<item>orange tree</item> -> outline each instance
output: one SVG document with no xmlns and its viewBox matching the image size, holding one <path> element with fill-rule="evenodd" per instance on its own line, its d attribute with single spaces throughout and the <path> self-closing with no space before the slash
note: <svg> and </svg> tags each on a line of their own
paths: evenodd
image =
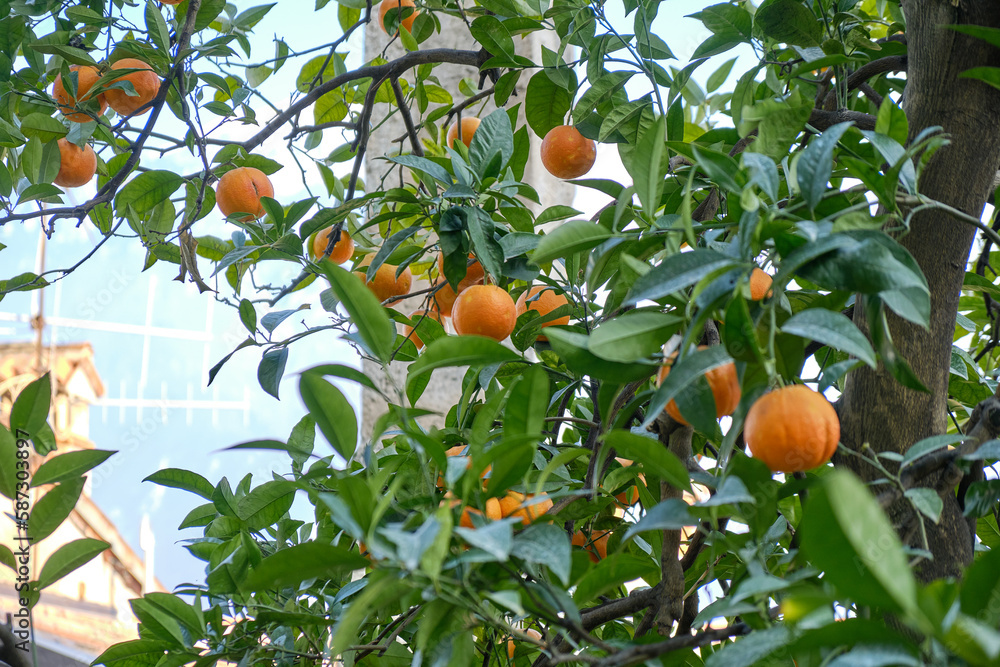
<svg viewBox="0 0 1000 667">
<path fill-rule="evenodd" d="M 426 0 L 385 10 L 357 0 L 316 4 L 323 21 L 336 12 L 344 36 L 314 49 L 277 41 L 277 57 L 245 69 L 249 33 L 273 6 L 237 10 L 221 0 L 186 0 L 175 6 L 9 1 L 0 24 L 0 202 L 3 226 L 46 218 L 54 235 L 67 223 L 94 225 L 105 243 L 142 243 L 155 271 L 168 266 L 237 308 L 248 335 L 237 349 L 260 348 L 259 384 L 276 397 L 289 346 L 320 330 L 340 330 L 377 369 L 405 363 L 405 383 L 378 383 L 353 368 L 331 362 L 306 370 L 297 381 L 308 412 L 287 438 L 239 445 L 288 451 L 290 467 L 270 480 L 210 481 L 188 470 L 161 470 L 149 479 L 199 496 L 183 526 L 205 528 L 186 548 L 207 565 L 205 583 L 134 600 L 141 639 L 109 648 L 98 662 L 114 666 L 237 663 L 430 664 L 987 665 L 1000 660 L 998 482 L 983 468 L 1000 458 L 995 373 L 997 350 L 996 224 L 981 219 L 1000 165 L 1000 7 L 992 0 L 743 0 L 689 8 L 711 33 L 685 65 L 649 26 L 679 3 L 624 2 L 613 21 L 603 3 Z M 107 452 L 52 454 L 45 377 L 21 394 L 0 437 L 0 491 L 16 498 L 30 466 L 16 465 L 15 433 L 52 458 L 34 471 L 34 485 L 54 484 L 22 517 L 40 540 L 63 519 L 86 474 Z M 609 195 L 612 202 L 588 220 L 564 204 L 536 212 L 524 165 L 549 130 L 562 125 L 618 150 L 632 183 L 589 177 L 576 182 Z M 410 291 L 410 273 L 457 295 L 473 267 L 491 285 L 489 307 L 462 303 L 463 317 L 507 322 L 507 301 L 543 284 L 566 302 L 550 309 L 526 296 L 507 345 L 487 336 L 447 334 L 429 289 Z M 347 130 L 352 144 L 329 155 L 316 155 L 317 135 L 288 140 L 305 178 L 326 184 L 326 196 L 287 202 L 260 179 L 283 166 L 258 152 L 264 140 L 295 127 L 311 107 L 323 118 L 311 131 Z M 376 101 L 395 101 L 410 138 L 405 152 L 386 156 L 402 177 L 397 188 L 359 182 Z M 56 179 L 62 139 L 98 150 L 98 193 L 79 205 L 62 205 Z M 317 280 L 330 323 L 279 340 L 271 332 L 291 312 L 274 309 L 285 295 Z M 342 52 L 347 36 L 378 16 L 408 52 L 348 70 Z M 444 426 L 423 426 L 415 404 L 441 367 L 467 366 L 459 403 L 442 407 Z M 48 584 L 104 548 L 85 539 L 53 554 L 23 594 L 30 604 Z M 254 88 L 276 68 L 302 66 L 290 103 L 262 114 L 248 102 Z M 328 377 L 383 392 L 385 409 L 363 443 L 352 406 Z M 199 221 L 213 211 L 216 181 L 238 167 L 228 207 L 232 241 L 199 234 Z M 442 91 L 434 76 L 440 63 L 470 64 L 481 70 L 483 91 Z M 500 107 L 447 149 L 445 123 L 487 96 Z M 514 51 L 516 35 L 552 31 L 560 45 L 535 63 Z M 330 255 L 344 232 L 357 242 L 349 270 L 318 256 L 309 238 L 323 230 Z M 39 288 L 71 274 L 72 267 L 3 278 L 0 294 Z M 193 157 L 185 173 L 158 168 L 148 147 L 173 140 Z M 239 144 L 218 139 L 205 116 L 259 124 L 255 133 Z M 434 49 L 440 18 L 450 14 L 467 34 L 467 50 Z M 263 265 L 293 268 L 273 292 L 248 279 Z M 753 64 L 723 93 L 737 47 L 754 53 Z M 706 377 L 721 367 L 729 379 L 718 401 Z M 155 129 L 169 115 L 186 128 L 176 139 Z M 352 167 L 342 180 L 332 168 L 342 158 Z M 671 400 L 687 425 L 664 414 Z M 106 111 L 106 97 L 134 103 Z M 310 511 L 289 515 L 296 496 Z M 760 396 L 783 392 L 756 410 Z"/>
</svg>

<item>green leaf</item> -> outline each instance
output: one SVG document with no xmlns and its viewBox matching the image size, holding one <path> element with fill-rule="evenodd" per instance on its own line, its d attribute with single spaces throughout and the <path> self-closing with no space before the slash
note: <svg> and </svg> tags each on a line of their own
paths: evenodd
<svg viewBox="0 0 1000 667">
<path fill-rule="evenodd" d="M 162 201 L 169 198 L 183 183 L 184 179 L 174 172 L 162 170 L 152 170 L 138 175 L 122 187 L 115 199 L 115 211 L 123 217 L 130 205 L 138 214 L 148 213 Z"/>
<path fill-rule="evenodd" d="M 624 71 L 618 72 L 608 72 L 592 83 L 591 87 L 581 95 L 573 110 L 573 124 L 581 124 L 597 106 L 603 103 L 624 86 L 635 73 Z"/>
<path fill-rule="evenodd" d="M 80 450 L 65 453 L 51 458 L 42 464 L 32 477 L 32 485 L 37 486 L 59 482 L 78 477 L 100 464 L 117 452 L 102 450 Z"/>
<path fill-rule="evenodd" d="M 802 95 L 796 87 L 791 94 L 782 100 L 770 99 L 759 101 L 745 100 L 745 105 L 741 108 L 739 129 L 740 135 L 745 137 L 755 128 L 758 132 L 758 137 L 747 150 L 751 152 L 761 153 L 779 162 L 787 155 L 792 143 L 803 129 L 810 116 L 813 105 L 812 100 Z M 745 84 L 751 87 L 755 85 L 749 73 Z"/>
<path fill-rule="evenodd" d="M 111 545 L 101 540 L 87 538 L 83 538 L 64 544 L 48 557 L 38 578 L 38 589 L 43 589 L 85 564 L 110 547 Z"/>
<path fill-rule="evenodd" d="M 625 553 L 610 555 L 588 571 L 577 585 L 573 600 L 579 605 L 592 600 L 616 588 L 625 582 L 646 576 L 650 576 L 652 567 L 650 559 Z"/>
<path fill-rule="evenodd" d="M 666 133 L 666 115 L 661 115 L 641 136 L 630 161 L 627 165 L 646 220 L 652 221 L 659 206 L 660 196 L 664 181 L 664 160 Z"/>
<path fill-rule="evenodd" d="M 667 530 L 679 530 L 685 527 L 699 525 L 699 520 L 690 513 L 688 504 L 681 499 L 673 498 L 661 502 L 649 509 L 638 522 L 630 526 L 623 538 L 623 543 L 641 532 Z"/>
<path fill-rule="evenodd" d="M 695 351 L 686 355 L 671 366 L 670 372 L 652 397 L 648 408 L 644 426 L 652 424 L 670 401 L 678 396 L 680 392 L 697 380 L 710 370 L 719 366 L 733 362 L 723 346 L 719 345 Z"/>
<path fill-rule="evenodd" d="M 503 275 L 502 270 L 504 259 L 504 251 L 494 237 L 495 226 L 489 215 L 482 209 L 478 207 L 472 208 L 463 207 L 467 214 L 467 223 L 475 254 L 488 274 L 493 277 L 498 279 Z"/>
<path fill-rule="evenodd" d="M 554 524 L 532 524 L 515 536 L 511 555 L 526 562 L 546 565 L 565 585 L 569 585 L 570 569 L 572 562 L 570 541 L 563 529 Z"/>
<path fill-rule="evenodd" d="M 495 167 L 498 171 L 506 168 L 514 153 L 514 134 L 509 115 L 504 109 L 497 109 L 484 118 L 474 133 L 469 146 L 469 158 L 471 166 L 481 177 L 485 177 L 488 168 L 498 159 L 500 163 Z"/>
<path fill-rule="evenodd" d="M 358 436 L 358 424 L 354 408 L 339 389 L 319 375 L 307 372 L 300 377 L 300 394 L 320 430 L 334 448 L 344 459 L 349 461 L 357 448 Z"/>
<path fill-rule="evenodd" d="M 513 40 L 505 24 L 493 15 L 485 15 L 475 19 L 470 26 L 470 31 L 473 37 L 493 56 L 512 56 L 516 54 Z"/>
<path fill-rule="evenodd" d="M 17 440 L 6 426 L 0 423 L 0 461 L 10 462 L 0 467 L 0 494 L 13 500 L 16 492 L 16 478 L 17 468 L 15 463 L 17 459 Z"/>
<path fill-rule="evenodd" d="M 970 68 L 961 72 L 958 77 L 979 80 L 995 88 L 1000 89 L 1000 68 L 994 67 L 983 66 Z M 953 28 L 956 26 L 948 26 Z"/>
<path fill-rule="evenodd" d="M 252 334 L 256 332 L 257 322 L 257 317 L 255 309 L 252 303 L 247 299 L 241 299 L 239 306 L 239 314 L 241 321 L 249 332 Z"/>
<path fill-rule="evenodd" d="M 528 124 L 537 136 L 544 138 L 549 131 L 558 126 L 565 124 L 567 115 L 572 105 L 573 97 L 569 91 L 555 83 L 543 69 L 532 76 L 527 86 L 524 112 Z"/>
<path fill-rule="evenodd" d="M 67 135 L 67 128 L 59 121 L 51 117 L 41 113 L 33 113 L 22 119 L 20 130 L 27 137 L 37 137 L 44 144 Z"/>
<path fill-rule="evenodd" d="M 517 354 L 493 339 L 477 336 L 447 336 L 434 341 L 427 346 L 419 358 L 409 366 L 407 378 L 407 393 L 409 394 L 415 380 L 422 375 L 444 367 L 468 366 L 476 368 L 491 364 L 499 364 L 519 359 Z"/>
<path fill-rule="evenodd" d="M 981 517 L 990 513 L 1000 497 L 1000 480 L 992 479 L 972 483 L 966 493 L 963 515 L 970 517 Z"/>
<path fill-rule="evenodd" d="M 705 662 L 705 667 L 749 667 L 788 644 L 794 638 L 792 633 L 786 625 L 776 625 L 768 628 L 756 630 L 730 644 L 726 644 L 722 649 L 711 654 Z"/>
<path fill-rule="evenodd" d="M 7 545 L 0 544 L 0 562 L 16 572 L 17 568 L 17 565 L 15 557 L 11 549 Z M 570 556 L 567 552 L 567 558 Z"/>
<path fill-rule="evenodd" d="M 939 494 L 932 489 L 919 487 L 909 489 L 903 494 L 919 512 L 936 524 L 940 521 L 941 513 L 943 510 L 943 501 Z"/>
<path fill-rule="evenodd" d="M 833 166 L 832 162 L 834 149 L 842 136 L 854 123 L 850 121 L 836 124 L 827 129 L 818 137 L 813 137 L 806 149 L 801 153 L 796 167 L 797 180 L 801 192 L 809 207 L 810 211 L 815 211 L 827 189 Z"/>
<path fill-rule="evenodd" d="M 50 374 L 47 372 L 27 385 L 16 398 L 11 409 L 9 421 L 11 432 L 17 437 L 31 437 L 38 433 L 46 423 L 50 408 L 51 394 Z"/>
<path fill-rule="evenodd" d="M 802 547 L 810 562 L 825 572 L 824 578 L 841 593 L 859 603 L 900 610 L 907 614 L 917 614 L 917 587 L 895 530 L 864 484 L 848 471 L 836 470 L 825 477 L 807 505 L 801 524 Z"/>
<path fill-rule="evenodd" d="M 1000 607 L 993 602 L 1000 596 L 1000 550 L 995 548 L 979 555 L 969 568 L 965 571 L 960 595 L 961 611 L 969 616 L 975 617 L 990 625 L 995 627 L 1000 618 Z"/>
<path fill-rule="evenodd" d="M 73 480 L 65 481 L 47 491 L 32 507 L 28 523 L 28 533 L 33 539 L 36 544 L 53 533 L 72 512 L 82 492 L 85 482 L 83 476 Z"/>
<path fill-rule="evenodd" d="M 278 522 L 289 510 L 293 502 L 296 486 L 293 482 L 285 480 L 272 480 L 255 488 L 248 494 L 239 500 L 235 509 L 239 518 L 246 522 L 250 530 L 260 531 Z"/>
<path fill-rule="evenodd" d="M 471 545 L 489 553 L 499 562 L 507 562 L 513 546 L 513 524 L 516 520 L 505 520 L 503 521 L 490 522 L 478 528 L 471 529 L 462 527 L 455 527 L 454 532 Z"/>
<path fill-rule="evenodd" d="M 678 331 L 684 320 L 680 315 L 648 311 L 632 311 L 606 321 L 599 325 L 590 335 L 588 347 L 592 353 L 604 359 L 612 361 L 627 363 L 645 359 L 659 352 L 665 342 Z"/>
<path fill-rule="evenodd" d="M 609 447 L 613 447 L 619 456 L 630 459 L 645 470 L 679 489 L 691 491 L 689 476 L 686 466 L 678 457 L 664 447 L 655 438 L 645 437 L 628 431 L 616 429 L 606 433 L 605 440 Z"/>
<path fill-rule="evenodd" d="M 368 562 L 359 554 L 344 548 L 317 542 L 306 542 L 279 551 L 265 558 L 251 572 L 244 583 L 247 590 L 267 590 L 290 587 L 294 587 L 305 580 L 314 578 L 335 579 L 354 570 L 364 568 Z"/>
<path fill-rule="evenodd" d="M 257 373 L 257 378 L 261 388 L 276 399 L 280 399 L 279 394 L 279 387 L 280 381 L 283 375 L 288 355 L 288 347 L 282 347 L 277 349 L 272 349 L 264 354 L 258 366 Z"/>
<path fill-rule="evenodd" d="M 602 225 L 583 220 L 575 220 L 564 223 L 548 234 L 542 236 L 537 246 L 531 256 L 531 260 L 537 264 L 547 263 L 555 259 L 569 256 L 595 247 L 613 235 L 611 231 Z"/>
<path fill-rule="evenodd" d="M 923 663 L 903 648 L 890 646 L 860 646 L 839 655 L 826 667 L 920 667 Z"/>
<path fill-rule="evenodd" d="M 170 36 L 168 28 L 157 3 L 152 0 L 146 0 L 146 5 L 144 13 L 147 34 L 149 38 L 161 53 L 165 55 L 169 55 L 170 43 Z"/>
<path fill-rule="evenodd" d="M 965 664 L 980 665 L 995 665 L 1000 653 L 1000 632 L 977 619 L 960 614 L 952 621 L 944 638 L 944 642 L 956 655 L 964 660 Z"/>
<path fill-rule="evenodd" d="M 136 665 L 156 665 L 158 661 L 162 659 L 166 651 L 174 647 L 168 642 L 150 639 L 140 639 L 115 644 L 111 646 L 95 659 L 93 664 L 97 664 L 120 667 L 114 663 L 121 663 L 121 667 Z"/>
<path fill-rule="evenodd" d="M 395 328 L 378 299 L 358 277 L 343 269 L 328 262 L 323 262 L 320 268 L 331 284 L 331 289 L 350 316 L 350 320 L 358 329 L 358 334 L 371 353 L 385 364 L 389 362 L 396 337 Z"/>
<path fill-rule="evenodd" d="M 740 263 L 736 260 L 713 250 L 702 248 L 697 248 L 689 252 L 678 253 L 667 258 L 647 273 L 639 277 L 633 284 L 625 300 L 625 305 L 632 305 L 647 299 L 654 300 L 662 298 L 693 285 L 711 273 L 739 267 Z"/>
<path fill-rule="evenodd" d="M 549 403 L 549 382 L 547 374 L 540 365 L 531 365 L 511 388 L 504 412 L 503 427 L 504 437 L 512 439 L 525 436 L 540 437 L 544 426 L 544 421 Z"/>
<path fill-rule="evenodd" d="M 213 500 L 214 486 L 205 478 L 199 474 L 191 471 L 175 468 L 164 468 L 144 478 L 143 482 L 151 482 L 163 486 L 185 490 L 200 496 L 208 500 Z"/>
<path fill-rule="evenodd" d="M 868 340 L 848 317 L 840 313 L 818 308 L 812 308 L 800 312 L 785 322 L 781 327 L 782 331 L 796 335 L 806 339 L 816 341 L 854 356 L 873 368 L 877 366 L 875 354 Z"/>
<path fill-rule="evenodd" d="M 592 353 L 589 348 L 589 337 L 574 330 L 557 326 L 552 326 L 545 329 L 546 334 L 553 349 L 571 370 L 582 375 L 590 375 L 597 379 L 606 380 L 618 383 L 625 383 L 648 378 L 658 369 L 659 365 L 635 363 L 626 364 L 605 360 Z"/>
<path fill-rule="evenodd" d="M 813 12 L 798 0 L 766 0 L 758 8 L 754 16 L 754 26 L 775 41 L 797 46 L 818 46 L 823 36 L 823 25 Z"/>
</svg>

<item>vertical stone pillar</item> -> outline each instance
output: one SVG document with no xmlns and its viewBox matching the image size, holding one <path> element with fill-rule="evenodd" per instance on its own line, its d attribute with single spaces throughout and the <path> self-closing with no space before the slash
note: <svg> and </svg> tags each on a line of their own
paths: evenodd
<svg viewBox="0 0 1000 667">
<path fill-rule="evenodd" d="M 370 137 L 365 163 L 365 183 L 374 188 L 393 165 L 377 157 L 412 151 L 409 141 L 397 142 L 406 132 L 403 120 L 393 104 L 376 104 L 372 117 L 372 125 L 376 128 Z M 555 204 L 572 205 L 574 187 L 550 175 L 541 164 L 538 151 L 541 139 L 531 134 L 531 156 L 525 170 L 524 181 L 533 185 L 540 195 L 541 207 L 533 206 L 537 212 Z M 443 413 L 440 417 L 420 421 L 428 425 L 443 425 L 444 411 L 459 401 L 464 367 L 435 370 L 433 381 L 426 390 L 418 406 Z M 441 16 L 442 30 L 421 46 L 428 48 L 478 49 L 465 24 L 457 18 Z M 365 63 L 380 55 L 390 60 L 400 57 L 405 52 L 398 39 L 391 41 L 374 19 L 366 26 L 364 56 Z M 433 71 L 441 85 L 451 93 L 457 104 L 464 98 L 459 91 L 459 82 L 467 76 L 477 83 L 480 75 L 475 68 L 448 64 L 436 66 Z M 362 399 L 362 441 L 366 443 L 372 432 L 372 424 L 385 410 L 384 400 L 374 392 L 365 389 Z M 515 38 L 518 52 L 540 63 L 542 43 L 552 50 L 558 49 L 558 41 L 554 35 L 547 33 L 543 35 L 533 34 L 523 39 Z M 377 365 L 365 362 L 362 370 L 382 388 L 389 383 Z M 531 73 L 525 71 L 508 103 L 515 104 L 524 100 L 524 92 Z M 391 366 L 392 381 L 399 387 L 405 386 L 406 365 L 402 363 Z M 415 299 L 401 306 L 403 313 L 419 306 Z M 484 108 L 482 116 L 496 108 L 490 98 Z M 428 287 L 425 281 L 414 281 L 413 291 Z M 472 107 L 479 110 L 481 102 Z M 522 111 L 520 123 L 524 122 Z"/>
</svg>

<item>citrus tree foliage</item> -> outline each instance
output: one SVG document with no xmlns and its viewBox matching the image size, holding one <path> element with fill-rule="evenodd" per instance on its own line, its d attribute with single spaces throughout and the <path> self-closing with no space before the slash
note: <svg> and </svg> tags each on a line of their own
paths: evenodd
<svg viewBox="0 0 1000 667">
<path fill-rule="evenodd" d="M 388 665 L 584 664 L 835 665 L 995 664 L 999 655 L 997 484 L 972 475 L 1000 456 L 989 429 L 972 429 L 995 391 L 994 275 L 988 271 L 993 234 L 976 216 L 927 197 L 920 177 L 950 140 L 938 127 L 913 128 L 898 103 L 906 81 L 908 25 L 899 5 L 888 0 L 746 0 L 689 8 L 711 33 L 687 64 L 678 61 L 651 21 L 682 4 L 624 1 L 624 25 L 610 21 L 604 5 L 567 0 L 427 1 L 400 39 L 407 54 L 346 69 L 344 39 L 379 14 L 363 1 L 317 2 L 315 21 L 339 22 L 345 36 L 316 50 L 278 40 L 276 56 L 251 54 L 247 35 L 283 6 L 236 7 L 221 0 L 186 0 L 178 5 L 0 0 L 0 146 L 0 225 L 48 218 L 56 235 L 66 224 L 94 225 L 107 241 L 144 244 L 147 269 L 178 272 L 237 307 L 248 337 L 236 350 L 259 347 L 261 388 L 276 396 L 288 349 L 314 330 L 275 337 L 283 296 L 315 281 L 325 285 L 317 307 L 374 365 L 408 364 L 403 385 L 381 383 L 335 362 L 306 370 L 297 383 L 308 412 L 284 441 L 261 440 L 237 447 L 287 450 L 290 467 L 270 479 L 208 480 L 188 470 L 162 469 L 148 481 L 191 492 L 193 509 L 181 525 L 205 530 L 185 547 L 206 564 L 206 583 L 133 601 L 141 639 L 111 647 L 97 662 L 116 667 L 258 662 Z M 931 283 L 904 244 L 916 211 L 938 210 L 987 232 L 986 254 L 967 271 L 948 377 L 950 431 L 909 444 L 905 455 L 869 447 L 837 454 L 879 470 L 871 486 L 834 466 L 779 476 L 744 451 L 742 426 L 751 404 L 768 389 L 806 381 L 836 397 L 859 367 L 879 368 L 918 393 L 925 383 L 896 349 L 888 322 L 925 330 L 931 324 Z M 406 318 L 431 292 L 381 304 L 356 276 L 308 254 L 310 235 L 331 226 L 358 241 L 352 269 L 367 257 L 369 277 L 385 262 L 437 281 L 439 252 L 447 281 L 457 287 L 472 252 L 493 282 L 516 297 L 532 283 L 552 286 L 569 304 L 543 317 L 530 310 L 518 318 L 509 346 L 484 337 L 450 335 L 432 318 Z M 524 166 L 546 131 L 565 122 L 619 151 L 632 184 L 591 177 L 576 182 L 614 200 L 588 220 L 565 203 L 538 212 Z M 127 55 L 148 61 L 164 81 L 148 115 L 65 123 L 48 92 L 57 73 Z M 213 212 L 215 180 L 238 166 L 301 170 L 318 195 L 302 201 L 265 198 L 259 222 L 230 217 L 231 239 L 199 235 L 198 221 Z M 395 102 L 411 135 L 402 154 L 385 156 L 395 167 L 385 186 L 358 182 L 375 102 Z M 926 536 L 939 522 L 969 520 L 976 526 L 978 554 L 961 582 L 915 575 L 935 555 Z M 51 531 L 63 518 L 48 499 L 78 498 L 83 476 L 103 454 L 57 455 L 34 474 L 53 486 L 34 507 L 34 529 Z M 62 137 L 100 149 L 98 193 L 82 205 L 65 205 L 54 180 Z M 421 426 L 415 404 L 442 367 L 469 367 L 442 429 Z M 10 429 L 30 433 L 39 454 L 52 446 L 43 418 L 48 391 L 34 384 L 15 407 Z M 184 174 L 158 168 L 151 152 L 158 119 L 173 115 L 187 128 L 175 141 L 191 158 Z M 730 419 L 719 422 L 705 372 L 735 361 L 743 398 Z M 334 379 L 386 393 L 370 441 L 359 443 L 358 418 Z M 249 103 L 256 87 L 281 66 L 301 68 L 286 106 L 266 111 Z M 445 123 L 476 111 L 477 94 L 495 101 L 468 146 L 443 147 Z M 444 62 L 480 67 L 483 89 L 443 90 L 434 69 Z M 88 542 L 45 564 L 31 595 L 101 549 Z M 514 51 L 520 34 L 553 31 L 560 44 L 535 63 Z M 469 50 L 434 49 L 440 16 L 459 17 Z M 68 268 L 2 278 L 0 294 L 44 287 Z M 249 140 L 228 144 L 213 135 L 223 119 L 257 125 Z M 758 60 L 723 91 L 737 47 L 752 50 Z M 256 150 L 280 131 L 293 151 L 283 163 Z M 264 264 L 284 269 L 284 284 L 267 288 L 249 279 Z M 316 154 L 321 134 L 345 130 L 351 142 L 330 154 Z M 774 277 L 768 296 L 751 299 L 750 275 L 762 266 Z M 499 519 L 490 504 L 513 498 L 530 509 Z M 667 345 L 677 360 L 662 385 L 655 381 Z M 958 486 L 965 517 L 941 514 Z M 964 27 L 964 32 L 998 44 L 996 28 Z M 992 85 L 998 70 L 985 67 L 962 74 Z M 0 468 L 1 491 L 12 494 L 17 477 Z M 663 416 L 672 399 L 692 426 Z M 307 501 L 308 515 L 290 516 L 293 497 Z M 396 324 L 415 324 L 422 350 Z M 401 18 L 394 9 L 385 18 L 391 32 Z M 691 77 L 709 71 L 705 89 Z"/>
</svg>

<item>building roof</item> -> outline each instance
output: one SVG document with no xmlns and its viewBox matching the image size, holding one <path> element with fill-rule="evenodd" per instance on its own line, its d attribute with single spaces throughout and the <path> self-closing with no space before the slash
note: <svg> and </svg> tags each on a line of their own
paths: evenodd
<svg viewBox="0 0 1000 667">
<path fill-rule="evenodd" d="M 51 369 L 58 386 L 67 386 L 77 374 L 82 374 L 92 390 L 95 397 L 104 396 L 105 388 L 93 361 L 93 349 L 90 343 L 72 343 L 53 346 L 41 346 L 41 364 L 44 369 Z M 3 393 L 3 384 L 20 377 L 28 377 L 32 379 L 37 376 L 35 361 L 38 350 L 36 344 L 31 342 L 0 343 L 0 393 Z M 53 350 L 55 358 L 52 363 Z"/>
</svg>

